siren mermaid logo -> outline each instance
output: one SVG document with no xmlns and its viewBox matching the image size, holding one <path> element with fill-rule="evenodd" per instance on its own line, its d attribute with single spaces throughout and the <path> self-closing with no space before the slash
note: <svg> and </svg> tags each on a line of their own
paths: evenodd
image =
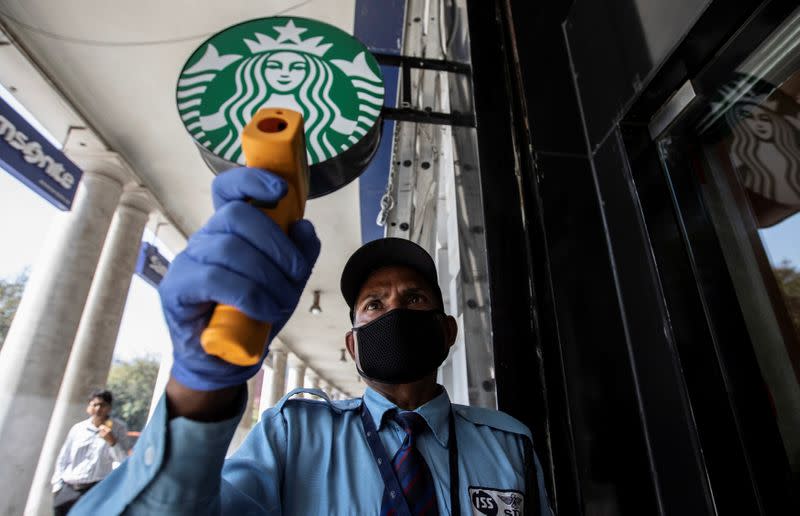
<svg viewBox="0 0 800 516">
<path fill-rule="evenodd" d="M 243 128 L 260 107 L 282 107 L 301 112 L 304 118 L 309 164 L 319 163 L 340 154 L 358 142 L 376 123 L 383 103 L 384 89 L 380 70 L 374 58 L 361 43 L 339 29 L 317 21 L 299 18 L 276 17 L 254 20 L 237 25 L 215 35 L 198 48 L 185 65 L 178 82 L 177 91 L 178 109 L 183 122 L 196 141 L 218 156 L 232 162 L 244 163 L 239 136 Z"/>
<path fill-rule="evenodd" d="M 710 130 L 712 135 L 710 139 L 720 146 L 720 150 L 729 154 L 730 166 L 724 169 L 733 171 L 748 197 L 759 228 L 771 227 L 800 210 L 800 106 L 794 97 L 782 89 L 784 85 L 776 86 L 753 75 L 737 73 L 729 82 L 720 87 L 711 101 L 709 112 L 701 122 L 701 130 Z"/>
</svg>

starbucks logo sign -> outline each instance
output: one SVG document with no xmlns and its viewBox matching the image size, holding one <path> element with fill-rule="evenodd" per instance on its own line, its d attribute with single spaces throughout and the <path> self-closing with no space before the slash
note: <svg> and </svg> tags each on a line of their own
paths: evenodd
<svg viewBox="0 0 800 516">
<path fill-rule="evenodd" d="M 197 144 L 224 160 L 244 164 L 239 137 L 243 128 L 261 107 L 289 108 L 301 113 L 304 117 L 309 165 L 323 163 L 357 145 L 377 124 L 384 96 L 383 80 L 377 62 L 363 45 L 345 32 L 327 24 L 304 18 L 275 17 L 252 20 L 233 26 L 211 37 L 194 52 L 181 71 L 177 86 L 177 103 L 180 117 Z"/>
</svg>

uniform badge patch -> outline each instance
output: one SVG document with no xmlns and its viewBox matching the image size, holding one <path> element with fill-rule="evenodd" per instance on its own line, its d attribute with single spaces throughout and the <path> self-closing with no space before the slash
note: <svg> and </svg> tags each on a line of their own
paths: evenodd
<svg viewBox="0 0 800 516">
<path fill-rule="evenodd" d="M 469 489 L 469 495 L 473 510 L 473 516 L 494 516 L 498 515 L 509 516 L 521 516 L 523 513 L 524 497 L 521 492 L 514 490 L 507 490 L 470 486 Z"/>
</svg>

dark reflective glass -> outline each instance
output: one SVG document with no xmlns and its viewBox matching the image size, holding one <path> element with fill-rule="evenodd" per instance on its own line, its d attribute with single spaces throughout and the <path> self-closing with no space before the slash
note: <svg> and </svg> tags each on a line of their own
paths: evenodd
<svg viewBox="0 0 800 516">
<path fill-rule="evenodd" d="M 629 105 L 648 83 L 652 76 L 691 27 L 693 22 L 708 6 L 710 0 L 680 0 L 665 2 L 634 0 L 593 0 L 575 2 L 564 25 L 564 29 L 575 74 L 575 80 L 584 111 L 587 132 L 592 149 L 596 149 L 625 112 Z"/>
<path fill-rule="evenodd" d="M 800 488 L 800 376 L 800 15 L 799 9 L 731 73 L 728 80 L 711 96 L 704 112 L 690 132 L 697 137 L 697 152 L 691 159 L 703 205 L 714 229 L 765 387 L 768 391 L 775 419 L 796 484 Z M 670 156 L 687 150 L 683 142 L 666 139 L 661 142 L 665 158 L 665 168 L 670 169 Z"/>
</svg>

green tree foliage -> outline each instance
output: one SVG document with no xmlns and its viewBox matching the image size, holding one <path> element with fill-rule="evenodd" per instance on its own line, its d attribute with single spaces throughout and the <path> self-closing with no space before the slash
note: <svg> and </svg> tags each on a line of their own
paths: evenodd
<svg viewBox="0 0 800 516">
<path fill-rule="evenodd" d="M 800 270 L 788 261 L 784 260 L 778 267 L 774 268 L 774 272 L 783 293 L 789 313 L 796 330 L 800 335 Z"/>
<path fill-rule="evenodd" d="M 14 279 L 10 280 L 0 279 L 0 349 L 2 347 L 22 296 L 23 291 L 28 278 L 28 271 L 24 270 L 21 274 Z"/>
<path fill-rule="evenodd" d="M 112 365 L 106 387 L 113 393 L 114 400 L 113 405 L 113 415 L 125 421 L 131 431 L 140 431 L 146 423 L 153 392 L 159 368 L 159 362 L 151 358 L 138 358 L 128 362 L 116 362 Z"/>
</svg>

